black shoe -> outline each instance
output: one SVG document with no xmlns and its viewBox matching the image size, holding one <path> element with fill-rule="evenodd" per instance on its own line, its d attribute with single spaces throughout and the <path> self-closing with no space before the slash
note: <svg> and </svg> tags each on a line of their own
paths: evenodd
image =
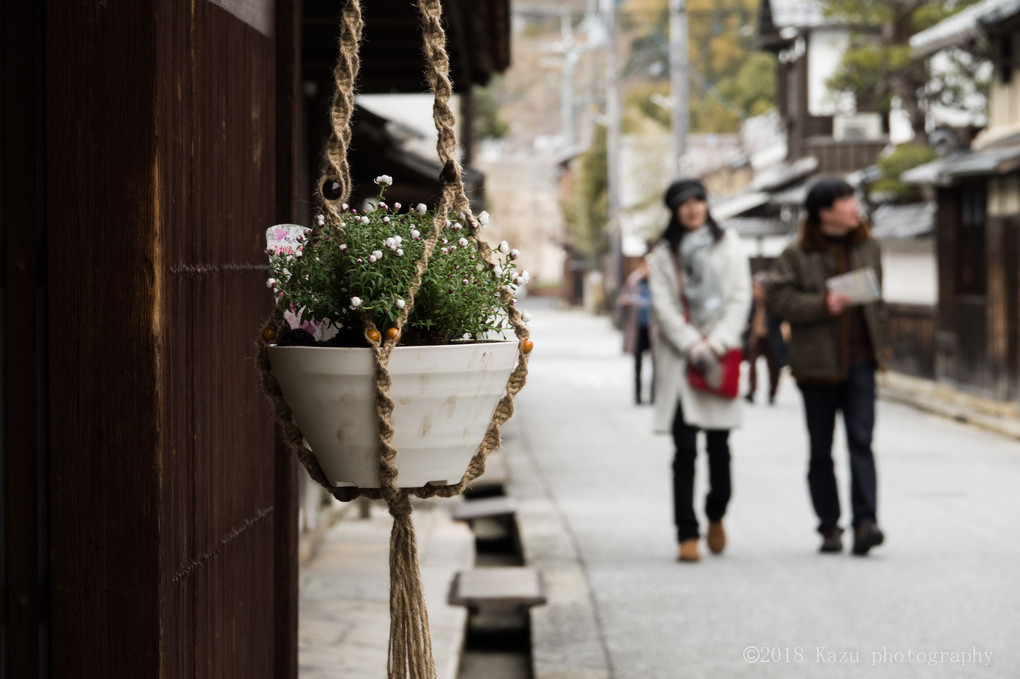
<svg viewBox="0 0 1020 679">
<path fill-rule="evenodd" d="M 873 523 L 869 522 L 860 524 L 855 530 L 854 536 L 853 553 L 860 556 L 867 555 L 871 548 L 880 545 L 884 542 L 884 535 L 880 529 Z"/>
<path fill-rule="evenodd" d="M 843 548 L 842 541 L 842 536 L 843 530 L 837 526 L 832 526 L 821 529 L 823 541 L 819 551 L 822 553 L 837 553 L 841 552 Z"/>
</svg>

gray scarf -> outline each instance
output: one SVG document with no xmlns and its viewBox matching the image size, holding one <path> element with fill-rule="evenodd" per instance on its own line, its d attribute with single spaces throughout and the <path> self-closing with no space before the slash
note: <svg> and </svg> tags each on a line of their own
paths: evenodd
<svg viewBox="0 0 1020 679">
<path fill-rule="evenodd" d="M 713 234 L 706 225 L 694 231 L 686 233 L 680 243 L 679 256 L 684 288 L 682 293 L 687 303 L 692 324 L 702 332 L 708 331 L 722 317 L 724 310 L 724 302 L 722 289 L 717 276 L 709 260 L 709 250 L 714 243 Z"/>
</svg>

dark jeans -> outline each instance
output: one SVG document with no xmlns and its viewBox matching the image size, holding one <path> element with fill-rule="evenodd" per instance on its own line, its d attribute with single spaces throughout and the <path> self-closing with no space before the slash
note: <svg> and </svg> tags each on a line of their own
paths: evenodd
<svg viewBox="0 0 1020 679">
<path fill-rule="evenodd" d="M 770 400 L 774 399 L 777 391 L 780 374 L 780 367 L 769 343 L 767 335 L 759 338 L 754 344 L 749 347 L 749 352 L 747 359 L 750 368 L 749 375 L 749 387 L 748 394 L 752 396 L 757 392 L 757 375 L 756 364 L 759 357 L 765 356 L 769 377 L 769 396 Z"/>
<path fill-rule="evenodd" d="M 674 515 L 678 541 L 700 537 L 699 528 L 693 504 L 695 462 L 698 429 L 684 423 L 682 406 L 678 403 L 672 427 L 676 451 L 673 463 Z M 709 489 L 705 504 L 705 513 L 710 521 L 718 521 L 724 517 L 731 493 L 730 454 L 728 442 L 729 430 L 705 430 L 709 460 Z"/>
<path fill-rule="evenodd" d="M 855 528 L 863 522 L 876 522 L 876 472 L 872 448 L 872 437 L 875 420 L 875 367 L 868 362 L 852 366 L 845 381 L 832 385 L 798 384 L 803 396 L 810 446 L 808 481 L 813 505 L 819 520 L 819 531 L 839 524 L 840 506 L 832 455 L 836 411 L 842 411 L 847 437 L 851 477 L 852 524 Z"/>
<path fill-rule="evenodd" d="M 635 359 L 635 402 L 639 404 L 642 402 L 641 393 L 642 395 L 641 383 L 643 355 L 651 350 L 650 332 L 648 326 L 638 326 L 636 345 L 634 353 Z M 651 390 L 652 398 L 654 398 L 654 360 L 651 384 Z"/>
</svg>

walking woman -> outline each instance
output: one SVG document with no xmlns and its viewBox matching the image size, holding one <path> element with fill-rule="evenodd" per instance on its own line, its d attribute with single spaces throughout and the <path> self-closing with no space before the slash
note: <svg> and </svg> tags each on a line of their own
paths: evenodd
<svg viewBox="0 0 1020 679">
<path fill-rule="evenodd" d="M 709 488 L 704 509 L 708 521 L 707 544 L 712 553 L 721 553 L 727 544 L 723 521 L 731 493 L 729 431 L 741 423 L 741 401 L 692 388 L 686 377 L 687 364 L 694 364 L 710 383 L 719 380 L 722 368 L 719 359 L 729 350 L 739 347 L 751 298 L 749 263 L 736 234 L 723 230 L 709 214 L 705 188 L 698 180 L 687 178 L 674 181 L 666 190 L 665 201 L 671 216 L 667 229 L 649 256 L 652 307 L 657 326 L 654 428 L 658 432 L 672 432 L 675 448 L 673 467 L 674 509 L 680 562 L 699 561 L 699 525 L 693 504 L 694 476 L 698 431 L 704 431 L 709 462 Z"/>
</svg>

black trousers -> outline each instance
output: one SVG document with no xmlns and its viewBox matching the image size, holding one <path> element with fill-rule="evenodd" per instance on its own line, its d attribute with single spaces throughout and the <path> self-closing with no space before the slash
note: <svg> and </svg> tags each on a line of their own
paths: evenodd
<svg viewBox="0 0 1020 679">
<path fill-rule="evenodd" d="M 672 431 L 676 451 L 673 463 L 674 517 L 679 542 L 700 537 L 698 521 L 694 509 L 694 479 L 698 428 L 687 425 L 684 420 L 682 406 L 678 402 L 673 424 Z M 709 489 L 705 503 L 705 512 L 709 521 L 718 521 L 724 517 L 731 494 L 730 452 L 728 442 L 729 430 L 705 430 L 709 467 Z"/>
<path fill-rule="evenodd" d="M 877 500 L 877 483 L 872 441 L 875 418 L 875 369 L 873 364 L 863 363 L 851 367 L 846 381 L 831 385 L 798 384 L 803 396 L 810 446 L 808 483 L 813 505 L 819 520 L 819 531 L 838 525 L 841 513 L 832 454 L 836 412 L 842 410 L 848 445 L 851 482 L 852 525 L 856 527 L 865 522 L 876 522 Z"/>
<path fill-rule="evenodd" d="M 756 364 L 759 357 L 765 356 L 769 378 L 769 398 L 773 400 L 777 392 L 780 373 L 780 367 L 768 341 L 768 337 L 760 337 L 749 348 L 747 359 L 749 366 L 748 394 L 752 396 L 757 392 L 757 375 Z"/>
<path fill-rule="evenodd" d="M 642 402 L 642 391 L 641 384 L 643 355 L 651 349 L 650 331 L 649 326 L 638 326 L 635 351 L 634 350 L 635 364 L 635 402 L 639 404 Z M 654 371 L 654 360 L 651 384 L 651 392 L 653 398 L 655 382 Z"/>
</svg>

